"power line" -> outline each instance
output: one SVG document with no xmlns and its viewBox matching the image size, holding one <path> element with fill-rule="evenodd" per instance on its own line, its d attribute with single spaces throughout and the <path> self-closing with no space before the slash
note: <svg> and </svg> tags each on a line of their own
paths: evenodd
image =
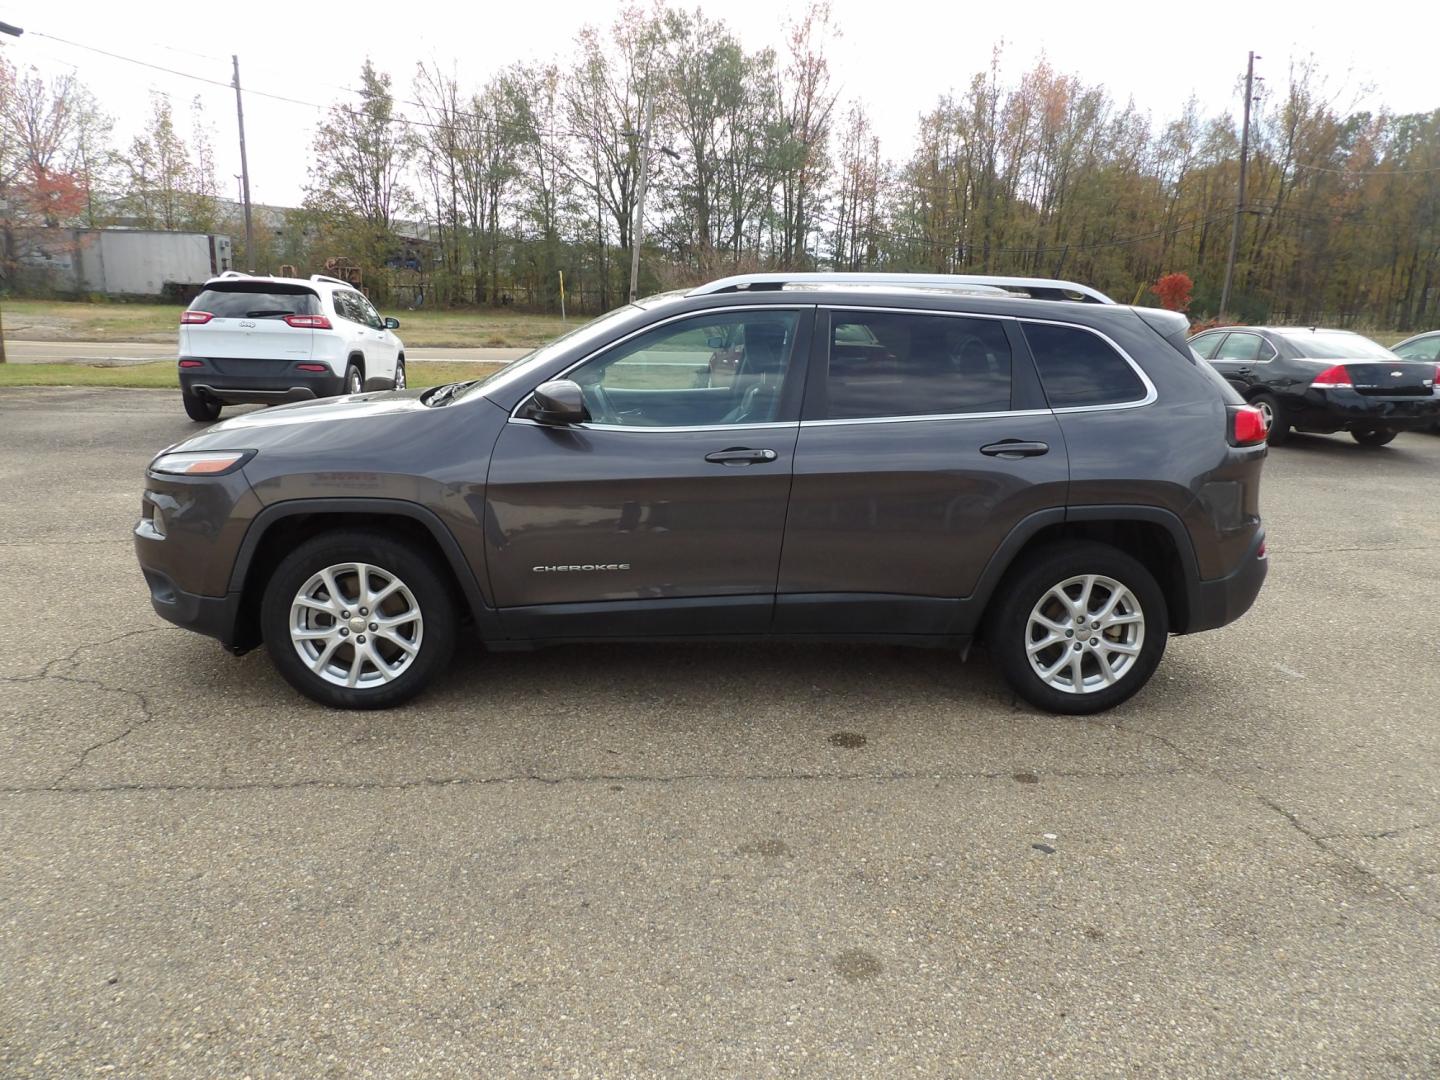
<svg viewBox="0 0 1440 1080">
<path fill-rule="evenodd" d="M 40 31 L 31 31 L 35 36 L 177 77 L 199 82 L 229 90 L 233 89 L 231 83 L 169 67 Z M 488 125 L 491 135 L 499 132 L 569 137 L 581 137 L 580 133 L 566 130 L 533 127 L 521 124 L 505 125 L 496 117 L 456 110 L 453 116 L 478 121 Z M 247 86 L 247 94 L 320 111 L 335 110 L 356 117 L 367 118 L 368 114 L 338 103 L 324 104 Z M 451 125 L 416 119 L 401 114 L 385 118 L 388 123 L 439 130 L 449 130 Z M 423 109 L 429 108 L 421 103 L 406 99 L 392 98 L 397 103 Z M 335 87 L 345 93 L 362 95 L 361 91 L 343 87 Z"/>
<path fill-rule="evenodd" d="M 1412 169 L 1374 170 L 1356 170 L 1328 166 L 1314 165 L 1297 161 L 1292 163 L 1294 167 L 1314 171 L 1346 176 L 1395 176 L 1422 175 L 1440 172 L 1440 166 Z"/>
</svg>

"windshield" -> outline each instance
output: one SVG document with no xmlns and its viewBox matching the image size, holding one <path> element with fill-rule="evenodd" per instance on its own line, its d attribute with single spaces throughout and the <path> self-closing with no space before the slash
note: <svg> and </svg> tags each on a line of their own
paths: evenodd
<svg viewBox="0 0 1440 1080">
<path fill-rule="evenodd" d="M 560 352 L 590 340 L 603 338 L 613 325 L 634 314 L 637 309 L 636 305 L 625 305 L 583 324 L 563 335 L 506 364 L 467 387 L 466 394 L 471 394 L 488 387 L 492 389 L 512 377 L 517 376 L 531 366 L 545 363 Z"/>
<path fill-rule="evenodd" d="M 1320 360 L 1343 359 L 1370 359 L 1393 360 L 1395 355 L 1377 343 L 1357 334 L 1316 332 L 1312 333 L 1288 333 L 1281 335 L 1299 350 L 1301 357 Z"/>
</svg>

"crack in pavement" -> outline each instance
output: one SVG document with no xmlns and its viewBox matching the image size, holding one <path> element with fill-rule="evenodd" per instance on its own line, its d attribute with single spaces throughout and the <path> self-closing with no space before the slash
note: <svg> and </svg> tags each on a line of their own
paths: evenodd
<svg viewBox="0 0 1440 1080">
<path fill-rule="evenodd" d="M 1081 717 L 1085 722 L 1092 725 L 1121 731 L 1151 739 L 1173 751 L 1197 773 L 1207 773 L 1222 785 L 1259 803 L 1281 817 L 1293 828 L 1329 857 L 1378 884 L 1384 890 L 1427 920 L 1440 923 L 1440 913 L 1432 913 L 1374 869 L 1330 845 L 1327 841 L 1349 837 L 1319 833 L 1305 825 L 1297 815 L 1266 795 L 1204 763 L 1169 738 L 1143 729 L 1127 727 L 1121 722 L 1110 723 L 1090 717 Z M 1380 838 L 1391 832 L 1409 831 L 1412 826 L 1375 834 Z M 1423 824 L 1412 828 L 1429 827 Z"/>
<path fill-rule="evenodd" d="M 1424 830 L 1440 826 L 1440 818 L 1432 820 L 1398 827 L 1376 832 L 1362 833 L 1337 833 L 1320 835 L 1316 838 L 1324 841 L 1339 840 L 1376 840 L 1394 838 L 1412 832 Z"/>
<path fill-rule="evenodd" d="M 95 794 L 119 792 L 240 792 L 256 790 L 281 791 L 311 789 L 344 791 L 405 790 L 429 787 L 457 787 L 533 783 L 549 786 L 626 783 L 664 785 L 691 782 L 745 783 L 820 782 L 831 781 L 930 782 L 1014 780 L 1016 774 L 1012 770 L 978 772 L 787 772 L 742 774 L 696 773 L 665 775 L 616 773 L 598 774 L 560 774 L 522 773 L 472 777 L 428 777 L 389 781 L 337 781 L 317 779 L 192 784 L 124 783 L 89 785 L 63 785 L 0 787 L 0 794 Z M 1041 780 L 1136 779 L 1190 774 L 1185 768 L 1162 768 L 1149 770 L 1078 772 L 1061 771 L 1023 774 Z"/>
<path fill-rule="evenodd" d="M 140 691 L 109 685 L 101 680 L 57 673 L 52 669 L 64 663 L 77 664 L 83 651 L 99 648 L 135 637 L 177 628 L 171 627 L 148 627 L 129 631 L 95 642 L 83 643 L 64 655 L 45 662 L 38 672 L 28 675 L 4 677 L 0 682 L 11 683 L 24 683 L 50 681 L 94 687 L 104 692 L 120 694 L 133 698 L 138 705 L 141 718 L 131 724 L 118 734 L 98 741 L 84 748 L 76 758 L 49 787 L 52 791 L 84 766 L 92 753 L 122 741 L 138 729 L 151 723 L 156 719 L 146 694 Z"/>
</svg>

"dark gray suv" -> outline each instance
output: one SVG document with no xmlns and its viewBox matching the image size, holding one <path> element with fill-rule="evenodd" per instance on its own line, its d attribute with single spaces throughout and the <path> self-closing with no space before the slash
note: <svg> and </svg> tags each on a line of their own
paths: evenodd
<svg viewBox="0 0 1440 1080">
<path fill-rule="evenodd" d="M 1267 571 L 1257 492 L 1266 447 L 1261 417 L 1187 347 L 1182 316 L 1116 305 L 1085 286 L 1045 280 L 887 275 L 750 275 L 641 301 L 605 315 L 479 381 L 282 406 L 233 418 L 164 451 L 149 465 L 136 546 L 156 611 L 173 622 L 214 636 L 236 654 L 263 642 L 285 679 L 330 706 L 387 707 L 408 699 L 446 666 L 464 621 L 491 652 L 578 641 L 786 638 L 951 647 L 962 653 L 979 637 L 1020 696 L 1049 711 L 1087 714 L 1121 703 L 1149 680 L 1171 635 L 1226 625 L 1251 607 Z"/>
</svg>

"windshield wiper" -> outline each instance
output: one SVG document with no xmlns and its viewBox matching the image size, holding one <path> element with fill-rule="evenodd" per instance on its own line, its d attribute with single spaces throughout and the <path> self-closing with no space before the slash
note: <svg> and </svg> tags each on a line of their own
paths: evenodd
<svg viewBox="0 0 1440 1080">
<path fill-rule="evenodd" d="M 428 406 L 435 407 L 445 404 L 467 389 L 476 384 L 479 380 L 465 381 L 445 384 L 435 389 L 425 402 Z"/>
</svg>

